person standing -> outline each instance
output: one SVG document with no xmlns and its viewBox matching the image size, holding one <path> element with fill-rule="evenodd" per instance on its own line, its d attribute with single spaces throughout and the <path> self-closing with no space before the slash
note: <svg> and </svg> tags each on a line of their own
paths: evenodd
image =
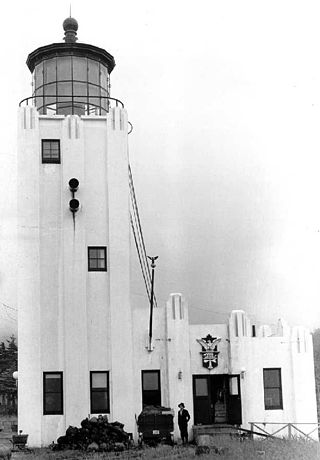
<svg viewBox="0 0 320 460">
<path fill-rule="evenodd" d="M 181 403 L 177 406 L 179 407 L 178 416 L 178 424 L 180 431 L 182 442 L 184 444 L 188 443 L 188 422 L 190 418 L 189 412 L 185 409 L 185 407 L 184 403 Z"/>
</svg>

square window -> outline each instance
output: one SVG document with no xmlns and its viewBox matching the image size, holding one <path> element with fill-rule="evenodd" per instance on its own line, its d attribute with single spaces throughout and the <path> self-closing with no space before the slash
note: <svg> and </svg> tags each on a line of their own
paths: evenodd
<svg viewBox="0 0 320 460">
<path fill-rule="evenodd" d="M 60 164 L 60 140 L 54 140 L 50 139 L 46 140 L 42 139 L 42 163 L 51 163 Z"/>
<path fill-rule="evenodd" d="M 109 413 L 109 371 L 91 371 L 90 374 L 90 393 L 91 409 L 91 413 L 94 414 Z"/>
<path fill-rule="evenodd" d="M 159 376 L 158 371 L 153 371 L 149 372 L 145 371 L 142 375 L 143 375 L 143 390 L 149 391 L 154 390 L 159 390 Z"/>
<path fill-rule="evenodd" d="M 276 410 L 283 409 L 282 395 L 281 372 L 281 368 L 268 368 L 263 370 L 264 394 L 264 402 L 266 410 Z"/>
<path fill-rule="evenodd" d="M 106 247 L 88 247 L 88 270 L 91 271 L 107 271 L 106 251 Z"/>
<path fill-rule="evenodd" d="M 63 414 L 63 376 L 62 372 L 43 372 L 43 411 L 44 415 L 59 414 Z"/>
<path fill-rule="evenodd" d="M 146 370 L 142 372 L 142 399 L 143 407 L 149 405 L 157 406 L 161 406 L 161 397 L 160 374 L 160 370 Z"/>
</svg>

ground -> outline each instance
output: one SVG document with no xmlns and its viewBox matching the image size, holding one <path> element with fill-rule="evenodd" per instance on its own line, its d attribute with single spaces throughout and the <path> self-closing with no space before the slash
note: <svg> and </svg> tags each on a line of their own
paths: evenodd
<svg viewBox="0 0 320 460">
<path fill-rule="evenodd" d="M 243 442 L 227 438 L 221 439 L 217 439 L 215 446 L 211 446 L 208 454 L 198 452 L 196 446 L 160 446 L 156 448 L 146 448 L 140 449 L 134 448 L 129 451 L 116 453 L 83 453 L 75 451 L 67 451 L 53 452 L 48 449 L 41 449 L 26 453 L 21 452 L 12 454 L 12 460 L 24 460 L 22 459 L 35 460 L 45 459 L 54 460 L 73 460 L 77 459 L 104 460 L 132 460 L 136 459 L 149 460 L 153 459 L 162 460 L 175 460 L 181 459 L 186 460 L 200 458 L 204 460 L 217 458 L 222 460 L 236 460 L 240 459 L 249 460 L 255 460 L 259 459 L 268 460 L 313 460 L 320 459 L 320 444 L 317 442 L 301 440 L 298 439 L 289 441 L 280 439 L 259 441 L 246 440 Z"/>
</svg>

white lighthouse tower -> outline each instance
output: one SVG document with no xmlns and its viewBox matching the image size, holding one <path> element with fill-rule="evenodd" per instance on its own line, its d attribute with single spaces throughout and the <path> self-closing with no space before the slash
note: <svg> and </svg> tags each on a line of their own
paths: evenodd
<svg viewBox="0 0 320 460">
<path fill-rule="evenodd" d="M 121 102 L 110 97 L 110 75 L 115 65 L 113 56 L 101 48 L 77 42 L 77 21 L 71 17 L 64 20 L 65 41 L 38 48 L 29 55 L 27 61 L 33 80 L 33 95 L 22 102 L 19 110 L 18 193 L 19 276 L 18 291 L 19 318 L 18 333 L 19 347 L 18 416 L 19 430 L 29 434 L 29 446 L 46 446 L 63 433 L 69 425 L 78 425 L 89 414 L 108 414 L 111 420 L 119 420 L 124 423 L 126 431 L 133 431 L 134 418 L 125 408 L 133 405 L 132 313 L 130 303 L 130 233 L 127 143 L 128 124 L 126 111 Z"/>
</svg>

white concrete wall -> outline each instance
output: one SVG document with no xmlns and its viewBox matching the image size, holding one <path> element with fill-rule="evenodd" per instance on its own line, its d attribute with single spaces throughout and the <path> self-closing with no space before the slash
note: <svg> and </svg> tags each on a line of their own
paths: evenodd
<svg viewBox="0 0 320 460">
<path fill-rule="evenodd" d="M 149 308 L 138 308 L 133 311 L 133 324 L 134 334 L 133 339 L 134 361 L 133 384 L 135 389 L 132 415 L 138 416 L 142 410 L 142 383 L 141 370 L 160 370 L 161 399 L 161 403 L 164 407 L 169 405 L 168 394 L 168 386 L 166 372 L 166 343 L 168 338 L 165 329 L 165 311 L 162 305 L 158 305 L 153 312 L 153 330 L 152 351 L 148 351 L 149 317 Z M 137 437 L 137 426 L 132 433 Z"/>
<path fill-rule="evenodd" d="M 312 425 L 296 425 L 305 432 L 310 432 L 317 422 L 314 369 L 311 334 L 303 328 L 296 328 L 290 329 L 282 320 L 274 332 L 270 326 L 262 326 L 257 331 L 257 337 L 252 337 L 252 330 L 250 321 L 243 310 L 236 310 L 231 313 L 229 325 L 190 325 L 190 330 L 191 374 L 202 374 L 206 375 L 225 374 L 241 375 L 240 382 L 242 410 L 242 427 L 250 429 L 250 422 L 265 423 L 265 428 L 274 431 L 278 428 L 267 424 L 276 423 L 309 423 Z M 281 368 L 283 410 L 266 410 L 264 403 L 263 368 Z M 218 348 L 219 353 L 218 366 L 210 371 L 202 366 L 201 348 L 197 341 L 208 334 L 221 338 Z M 313 437 L 317 440 L 317 432 L 313 432 Z M 287 430 L 281 434 L 288 434 Z"/>
<path fill-rule="evenodd" d="M 178 403 L 183 402 L 189 412 L 191 417 L 189 425 L 189 431 L 191 431 L 193 414 L 192 378 L 190 356 L 188 308 L 186 301 L 181 294 L 171 294 L 166 306 L 166 328 L 168 340 L 167 343 L 167 368 L 169 395 L 168 394 L 169 403 L 169 407 L 173 408 L 175 412 L 175 438 L 177 439 L 180 435 L 177 423 L 177 419 Z"/>
<path fill-rule="evenodd" d="M 240 324 L 238 312 L 231 314 L 229 326 L 230 334 L 230 372 L 238 374 L 245 370 L 241 383 L 242 408 L 243 424 L 244 428 L 250 428 L 250 422 L 265 423 L 265 430 L 275 431 L 283 425 L 270 425 L 274 423 L 290 423 L 307 422 L 312 424 L 317 423 L 314 370 L 311 334 L 304 329 L 296 328 L 291 329 L 281 320 L 278 325 L 274 333 L 270 326 L 261 326 L 257 332 L 257 337 L 252 337 L 250 328 L 240 330 L 238 337 L 234 334 L 236 321 Z M 283 409 L 271 410 L 266 410 L 264 404 L 263 368 L 281 368 Z M 243 319 L 242 324 L 248 324 L 246 316 L 243 311 Z M 311 431 L 313 426 L 308 430 L 301 426 L 304 432 Z M 285 430 L 280 435 L 287 435 L 289 431 Z M 312 435 L 317 440 L 317 431 Z M 300 345 L 296 338 L 301 337 Z"/>
<path fill-rule="evenodd" d="M 37 112 L 32 108 L 27 107 L 19 111 L 18 128 L 18 149 L 19 153 L 18 168 L 18 183 L 19 195 L 17 213 L 18 211 L 18 238 L 19 242 L 18 259 L 19 263 L 18 270 L 18 278 L 17 295 L 19 308 L 18 313 L 18 339 L 19 343 L 18 360 L 19 381 L 18 386 L 18 409 L 19 429 L 26 433 L 30 433 L 30 443 L 38 446 L 41 442 L 41 419 L 39 412 L 42 402 L 41 347 L 40 310 L 40 224 L 39 207 L 40 201 L 39 172 L 39 133 Z"/>
<path fill-rule="evenodd" d="M 315 374 L 313 352 L 313 346 L 312 337 L 309 331 L 301 326 L 292 328 L 290 344 L 293 369 L 293 378 L 296 412 L 296 422 L 302 423 L 296 426 L 304 432 L 311 432 L 314 427 L 302 424 L 305 423 L 317 423 L 317 408 L 315 388 Z M 313 438 L 318 439 L 318 429 L 311 434 Z M 300 435 L 297 431 L 292 433 L 296 435 Z"/>
<path fill-rule="evenodd" d="M 188 309 L 186 303 L 181 294 L 171 294 L 166 305 L 160 305 L 154 309 L 152 351 L 148 351 L 149 315 L 149 309 L 135 309 L 134 314 L 134 385 L 135 389 L 134 412 L 137 416 L 142 411 L 142 395 L 141 370 L 160 370 L 161 386 L 161 404 L 174 410 L 174 435 L 177 440 L 179 435 L 177 420 L 178 403 L 184 402 L 191 415 L 193 414 L 192 393 L 192 380 L 190 366 Z M 191 431 L 191 422 L 189 426 Z"/>
<path fill-rule="evenodd" d="M 133 407 L 133 382 L 132 376 L 133 372 L 132 327 L 132 313 L 130 303 L 130 238 L 129 205 L 128 167 L 127 146 L 127 133 L 128 127 L 126 111 L 117 108 L 112 108 L 107 120 L 107 169 L 109 242 L 110 276 L 110 329 L 111 363 L 112 372 L 111 377 L 112 386 L 111 387 L 112 417 L 122 421 L 128 431 L 132 431 L 134 424 L 133 414 L 128 412 L 128 407 Z"/>
<path fill-rule="evenodd" d="M 134 429 L 134 418 L 126 408 L 133 405 L 132 359 L 132 316 L 130 304 L 130 242 L 127 140 L 127 116 L 125 110 L 114 108 L 107 117 L 41 116 L 33 109 L 27 108 L 20 109 L 19 124 L 19 149 L 18 158 L 21 199 L 19 203 L 19 240 L 20 254 L 19 287 L 19 428 L 28 433 L 30 446 L 47 445 L 64 433 L 68 425 L 78 425 L 90 413 L 90 371 L 110 371 L 110 419 L 124 422 L 128 431 Z M 42 392 L 42 380 L 44 371 L 63 371 L 64 385 L 64 415 L 43 415 Z M 88 272 L 87 246 L 107 246 L 108 272 Z M 61 139 L 61 164 L 41 164 L 41 139 Z M 76 197 L 82 205 L 74 217 L 69 209 L 70 192 L 68 182 L 74 176 L 80 183 Z"/>
<path fill-rule="evenodd" d="M 143 308 L 132 311 L 130 301 L 130 238 L 127 139 L 127 115 L 123 109 L 112 109 L 108 117 L 38 116 L 36 109 L 25 107 L 19 111 L 19 148 L 18 159 L 19 193 L 18 207 L 19 267 L 18 299 L 19 309 L 19 428 L 28 433 L 30 446 L 47 445 L 64 433 L 68 425 L 78 425 L 90 411 L 90 390 L 89 371 L 110 371 L 110 419 L 124 422 L 126 430 L 136 435 L 135 417 L 142 409 L 141 370 L 159 369 L 161 374 L 162 405 L 172 407 L 177 414 L 177 405 L 183 400 L 193 419 L 192 374 L 243 374 L 241 389 L 243 426 L 248 428 L 250 422 L 316 422 L 316 410 L 311 335 L 301 328 L 292 330 L 283 323 L 279 323 L 275 335 L 269 326 L 257 330 L 257 337 L 252 337 L 250 321 L 242 310 L 233 311 L 228 325 L 189 325 L 187 304 L 180 294 L 172 294 L 166 305 L 154 309 L 153 334 L 153 351 L 147 351 L 149 319 L 149 310 Z M 43 415 L 42 380 L 44 371 L 64 371 L 64 415 Z M 283 398 L 283 410 L 265 410 L 263 392 L 263 368 L 281 367 Z M 209 334 L 220 338 L 218 366 L 210 371 L 202 366 L 201 345 L 196 341 Z M 87 272 L 87 246 L 107 246 L 108 272 Z M 61 140 L 61 164 L 41 164 L 41 138 Z M 67 207 L 71 196 L 67 183 L 74 176 L 81 182 L 76 196 L 82 205 L 74 217 Z M 175 417 L 175 432 L 178 437 L 177 422 Z"/>
</svg>

